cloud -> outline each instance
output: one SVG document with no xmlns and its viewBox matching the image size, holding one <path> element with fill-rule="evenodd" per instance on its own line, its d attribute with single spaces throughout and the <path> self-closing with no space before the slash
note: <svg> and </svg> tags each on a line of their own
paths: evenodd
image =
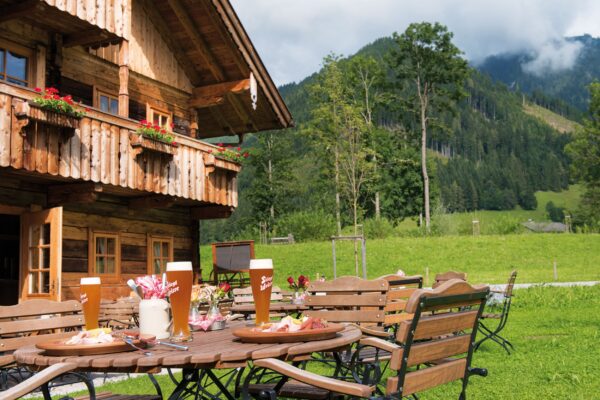
<svg viewBox="0 0 600 400">
<path fill-rule="evenodd" d="M 582 48 L 582 43 L 564 40 L 555 40 L 549 42 L 537 49 L 533 60 L 522 64 L 522 69 L 526 72 L 539 76 L 541 76 L 549 72 L 557 72 L 563 70 L 570 69 L 575 63 L 579 55 Z"/>
<path fill-rule="evenodd" d="M 535 70 L 565 66 L 560 57 L 575 55 L 575 48 L 562 40 L 565 36 L 585 33 L 600 36 L 600 2 L 596 0 L 429 0 L 413 1 L 401 0 L 231 0 L 233 5 L 276 83 L 281 84 L 302 79 L 319 69 L 323 57 L 330 52 L 347 55 L 351 54 L 378 38 L 404 31 L 410 22 L 435 21 L 443 23 L 455 34 L 455 44 L 465 52 L 465 56 L 472 62 L 477 62 L 489 55 L 520 51 L 537 54 L 540 65 L 533 64 L 529 67 Z"/>
</svg>

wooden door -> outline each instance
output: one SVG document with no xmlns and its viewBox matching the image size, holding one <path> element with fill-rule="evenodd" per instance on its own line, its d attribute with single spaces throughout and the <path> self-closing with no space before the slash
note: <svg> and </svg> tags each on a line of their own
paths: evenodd
<svg viewBox="0 0 600 400">
<path fill-rule="evenodd" d="M 32 299 L 39 299 L 60 300 L 60 282 L 62 258 L 62 206 L 37 212 L 24 213 L 21 217 L 21 269 L 20 274 L 21 300 Z"/>
</svg>

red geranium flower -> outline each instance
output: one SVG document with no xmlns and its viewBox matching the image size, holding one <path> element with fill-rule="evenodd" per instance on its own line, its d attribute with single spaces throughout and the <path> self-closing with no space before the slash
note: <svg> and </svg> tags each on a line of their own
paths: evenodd
<svg viewBox="0 0 600 400">
<path fill-rule="evenodd" d="M 42 91 L 42 89 L 38 87 L 37 86 L 34 90 L 36 91 L 34 92 L 41 93 Z"/>
<path fill-rule="evenodd" d="M 287 279 L 287 282 L 291 285 L 293 285 L 295 282 L 293 278 L 294 277 L 289 276 Z"/>
<path fill-rule="evenodd" d="M 225 282 L 221 282 L 219 285 L 219 287 L 223 292 L 227 293 L 230 289 L 231 287 L 229 283 Z"/>
</svg>

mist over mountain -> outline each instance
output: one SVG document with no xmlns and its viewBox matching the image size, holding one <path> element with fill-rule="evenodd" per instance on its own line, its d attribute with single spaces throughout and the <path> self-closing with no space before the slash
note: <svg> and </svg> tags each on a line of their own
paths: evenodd
<svg viewBox="0 0 600 400">
<path fill-rule="evenodd" d="M 505 83 L 509 88 L 531 94 L 535 92 L 541 92 L 548 96 L 560 99 L 582 111 L 587 111 L 589 97 L 587 86 L 595 80 L 600 79 L 600 38 L 595 38 L 589 35 L 571 37 L 560 43 L 551 43 L 534 53 L 510 53 L 492 56 L 488 57 L 476 67 L 481 71 L 488 74 L 494 79 Z"/>
</svg>

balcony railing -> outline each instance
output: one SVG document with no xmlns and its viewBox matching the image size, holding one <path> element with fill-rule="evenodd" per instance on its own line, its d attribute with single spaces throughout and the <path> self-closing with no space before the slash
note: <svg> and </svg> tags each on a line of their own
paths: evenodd
<svg viewBox="0 0 600 400">
<path fill-rule="evenodd" d="M 139 137 L 134 133 L 138 125 L 135 121 L 92 109 L 80 121 L 76 121 L 71 129 L 67 123 L 60 125 L 39 115 L 39 110 L 27 105 L 37 94 L 31 90 L 0 82 L 0 167 L 9 167 L 41 175 L 99 183 L 111 186 L 129 196 L 135 196 L 139 192 L 163 195 L 182 200 L 189 205 L 215 205 L 237 207 L 237 174 L 241 168 L 239 164 L 216 158 L 209 150 L 215 150 L 214 146 L 182 135 L 176 135 L 177 147 L 171 150 L 149 149 L 139 145 Z"/>
</svg>

